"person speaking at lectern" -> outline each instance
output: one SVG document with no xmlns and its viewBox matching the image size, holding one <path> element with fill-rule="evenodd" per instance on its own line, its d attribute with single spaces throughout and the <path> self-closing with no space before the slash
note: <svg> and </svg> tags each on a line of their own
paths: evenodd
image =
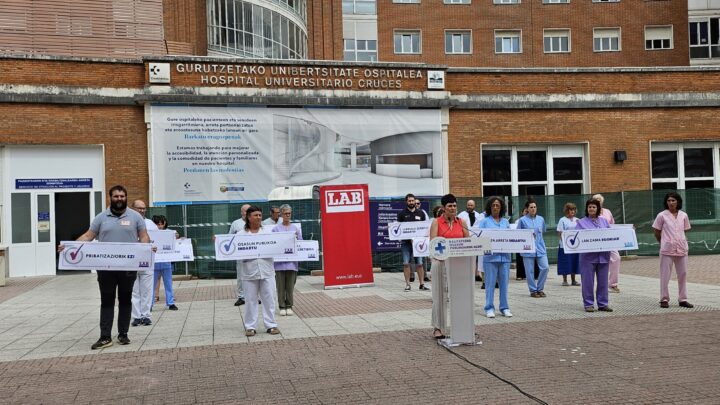
<svg viewBox="0 0 720 405">
<path fill-rule="evenodd" d="M 433 335 L 436 339 L 440 339 L 444 338 L 447 322 L 447 281 L 444 261 L 432 259 L 432 278 L 434 285 L 432 291 L 432 318 L 431 322 L 434 329 Z M 441 204 L 444 210 L 443 214 L 433 220 L 430 229 L 430 240 L 437 237 L 452 238 L 460 238 L 469 237 L 469 232 L 462 220 L 457 217 L 457 202 L 456 197 L 452 194 L 446 194 L 441 199 Z"/>
</svg>

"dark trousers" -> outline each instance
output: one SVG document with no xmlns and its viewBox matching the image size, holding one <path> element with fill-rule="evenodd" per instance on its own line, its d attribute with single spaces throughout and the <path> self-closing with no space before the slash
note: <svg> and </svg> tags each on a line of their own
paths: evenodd
<svg viewBox="0 0 720 405">
<path fill-rule="evenodd" d="M 114 309 L 117 290 L 117 297 L 119 302 L 118 317 L 118 334 L 127 334 L 130 322 L 132 306 L 131 300 L 133 287 L 138 272 L 124 271 L 97 271 L 97 276 L 101 298 L 100 323 L 101 337 L 111 338 L 114 315 Z"/>
</svg>

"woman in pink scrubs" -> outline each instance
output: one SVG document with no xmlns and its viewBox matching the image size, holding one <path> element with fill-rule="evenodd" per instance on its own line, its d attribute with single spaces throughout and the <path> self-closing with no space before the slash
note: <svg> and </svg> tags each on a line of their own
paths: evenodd
<svg viewBox="0 0 720 405">
<path fill-rule="evenodd" d="M 671 276 L 673 264 L 677 274 L 679 293 L 679 307 L 691 308 L 695 307 L 687 301 L 686 277 L 688 258 L 688 245 L 685 233 L 691 228 L 687 214 L 682 211 L 682 198 L 677 192 L 670 192 L 664 196 L 664 205 L 666 209 L 658 214 L 653 224 L 654 234 L 660 245 L 660 287 L 661 293 L 660 304 L 661 308 L 669 308 L 669 293 L 668 286 Z"/>
</svg>

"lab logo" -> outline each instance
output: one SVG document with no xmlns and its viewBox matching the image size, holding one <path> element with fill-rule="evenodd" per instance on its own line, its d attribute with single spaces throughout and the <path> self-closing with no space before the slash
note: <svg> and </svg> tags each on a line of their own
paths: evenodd
<svg viewBox="0 0 720 405">
<path fill-rule="evenodd" d="M 446 260 L 449 256 L 448 244 L 446 239 L 442 237 L 436 237 L 430 241 L 429 250 L 432 257 L 438 260 Z"/>
<path fill-rule="evenodd" d="M 365 203 L 362 189 L 350 189 L 346 190 L 326 190 L 325 193 L 326 213 L 353 212 L 361 212 L 365 210 Z"/>
<path fill-rule="evenodd" d="M 395 223 L 391 225 L 389 229 L 391 235 L 398 236 L 401 234 L 401 227 L 400 223 Z"/>
<path fill-rule="evenodd" d="M 427 78 L 428 76 L 428 84 L 427 82 L 428 89 L 441 89 L 439 90 L 445 89 L 445 71 L 428 71 Z"/>
<path fill-rule="evenodd" d="M 293 248 L 287 248 L 284 250 L 284 254 L 294 254 L 294 252 Z"/>
<path fill-rule="evenodd" d="M 140 261 L 139 263 L 139 267 L 142 268 L 149 268 L 150 265 L 148 261 Z"/>
<path fill-rule="evenodd" d="M 573 234 L 568 232 L 568 236 L 566 238 L 566 244 L 569 248 L 573 249 L 577 249 L 580 245 L 581 242 L 579 236 L 578 236 L 580 232 L 578 231 Z"/>
<path fill-rule="evenodd" d="M 525 250 L 530 251 L 531 249 L 531 245 L 527 244 L 524 244 L 523 246 L 523 250 Z"/>
<path fill-rule="evenodd" d="M 424 254 L 428 253 L 429 243 L 428 239 L 422 238 L 420 239 L 415 241 L 414 244 L 414 250 L 419 254 Z"/>
<path fill-rule="evenodd" d="M 170 83 L 170 63 L 149 63 L 148 67 L 149 71 L 149 83 Z"/>
<path fill-rule="evenodd" d="M 84 244 L 80 244 L 82 245 L 70 247 L 64 250 L 63 254 L 67 262 L 71 264 L 77 264 L 81 262 L 84 256 L 84 254 L 81 250 Z"/>
<path fill-rule="evenodd" d="M 236 248 L 234 243 L 233 243 L 235 236 L 234 236 L 228 241 L 229 240 L 223 241 L 219 241 L 219 249 L 220 253 L 226 256 L 230 256 L 234 253 Z"/>
</svg>

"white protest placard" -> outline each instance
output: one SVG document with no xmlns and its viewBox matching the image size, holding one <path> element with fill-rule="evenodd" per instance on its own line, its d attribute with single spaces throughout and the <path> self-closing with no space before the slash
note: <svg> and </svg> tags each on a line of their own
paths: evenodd
<svg viewBox="0 0 720 405">
<path fill-rule="evenodd" d="M 505 253 L 535 253 L 535 245 L 533 235 L 534 231 L 531 229 L 486 229 L 474 230 L 470 230 L 479 237 L 487 237 L 491 239 L 492 254 Z"/>
<path fill-rule="evenodd" d="M 571 230 L 563 231 L 562 236 L 563 245 L 565 253 L 580 253 L 601 252 L 619 250 L 634 250 L 638 249 L 638 245 L 635 230 L 631 227 L 611 227 L 613 228 L 589 229 Z"/>
<path fill-rule="evenodd" d="M 172 262 L 194 261 L 194 254 L 192 244 L 192 240 L 187 238 L 176 239 L 175 245 L 175 249 L 171 251 L 157 251 L 155 255 L 155 263 Z"/>
<path fill-rule="evenodd" d="M 424 237 L 420 238 L 412 238 L 413 256 L 416 257 L 430 257 L 429 250 L 430 241 L 429 237 Z"/>
<path fill-rule="evenodd" d="M 294 253 L 296 237 L 294 232 L 270 232 L 268 233 L 246 234 L 233 234 L 215 235 L 215 256 L 217 261 L 242 260 L 262 258 L 271 258 L 281 255 Z"/>
<path fill-rule="evenodd" d="M 438 260 L 445 260 L 450 257 L 477 256 L 492 254 L 491 246 L 491 242 L 489 238 L 485 237 L 453 238 L 435 237 L 430 242 L 429 250 L 430 256 Z"/>
<path fill-rule="evenodd" d="M 413 222 L 393 222 L 388 225 L 388 235 L 390 240 L 409 240 L 418 237 L 428 237 L 430 228 L 432 221 L 415 221 Z"/>
<path fill-rule="evenodd" d="M 284 262 L 319 261 L 319 243 L 315 240 L 296 240 L 295 251 L 293 254 L 285 254 L 274 257 L 274 262 Z"/>
<path fill-rule="evenodd" d="M 148 230 L 148 234 L 151 240 L 151 244 L 157 248 L 156 253 L 167 252 L 171 252 L 175 250 L 176 236 L 176 232 L 173 230 Z"/>
<path fill-rule="evenodd" d="M 125 243 L 93 242 L 61 241 L 65 249 L 59 254 L 60 262 L 58 268 L 62 270 L 104 270 L 127 271 L 152 270 L 154 266 L 154 256 L 151 243 Z"/>
</svg>

